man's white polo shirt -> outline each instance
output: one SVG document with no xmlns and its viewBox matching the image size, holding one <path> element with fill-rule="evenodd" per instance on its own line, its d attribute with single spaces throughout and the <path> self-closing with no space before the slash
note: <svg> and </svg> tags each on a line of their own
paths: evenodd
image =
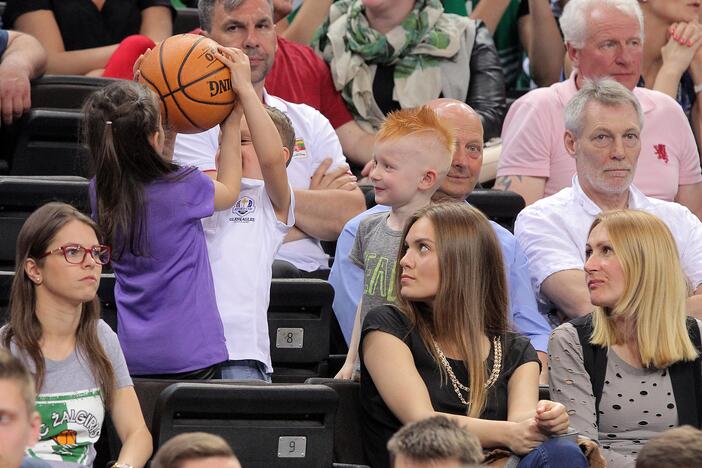
<svg viewBox="0 0 702 468">
<path fill-rule="evenodd" d="M 572 187 L 565 188 L 553 195 L 542 199 L 527 207 L 518 216 L 515 223 L 515 236 L 526 254 L 533 285 L 538 297 L 540 310 L 544 312 L 553 307 L 540 291 L 541 285 L 546 278 L 555 273 L 566 270 L 583 270 L 585 259 L 585 246 L 590 227 L 595 218 L 602 210 L 582 191 L 577 176 L 573 176 Z M 702 222 L 685 207 L 679 204 L 647 197 L 632 185 L 629 189 L 629 208 L 645 211 L 659 217 L 670 230 L 676 243 L 684 272 L 694 290 L 702 283 Z"/>
</svg>

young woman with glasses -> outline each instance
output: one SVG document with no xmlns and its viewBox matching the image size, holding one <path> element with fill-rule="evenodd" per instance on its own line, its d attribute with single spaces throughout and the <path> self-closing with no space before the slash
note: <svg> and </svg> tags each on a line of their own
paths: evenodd
<svg viewBox="0 0 702 468">
<path fill-rule="evenodd" d="M 110 248 L 100 243 L 97 227 L 91 219 L 69 205 L 61 203 L 50 203 L 41 207 L 28 218 L 21 230 L 17 241 L 15 274 L 9 304 L 10 321 L 0 332 L 1 344 L 24 362 L 34 375 L 38 391 L 37 409 L 42 419 L 39 442 L 28 452 L 30 456 L 53 462 L 70 462 L 90 467 L 95 457 L 94 444 L 99 438 L 105 410 L 109 411 L 122 443 L 122 448 L 116 466 L 144 466 L 152 451 L 152 445 L 116 334 L 100 318 L 100 306 L 96 296 L 103 264 L 110 262 Z"/>
</svg>

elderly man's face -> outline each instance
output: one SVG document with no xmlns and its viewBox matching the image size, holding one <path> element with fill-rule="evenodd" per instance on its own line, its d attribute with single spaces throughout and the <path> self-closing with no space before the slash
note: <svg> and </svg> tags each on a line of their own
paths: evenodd
<svg viewBox="0 0 702 468">
<path fill-rule="evenodd" d="M 453 126 L 456 138 L 456 148 L 454 152 L 451 167 L 446 178 L 438 190 L 452 198 L 465 199 L 475 186 L 478 181 L 483 158 L 483 129 L 479 117 L 474 113 L 467 111 L 464 106 L 453 105 L 446 107 L 440 107 L 435 110 L 440 117 L 445 119 Z"/>
<path fill-rule="evenodd" d="M 212 31 L 208 33 L 209 37 L 225 47 L 234 47 L 243 50 L 249 58 L 251 69 L 251 79 L 254 84 L 263 82 L 273 64 L 277 45 L 277 40 L 270 5 L 267 0 L 244 0 L 237 8 L 226 10 L 222 0 L 216 2 L 212 15 Z"/>
<path fill-rule="evenodd" d="M 604 196 L 621 194 L 627 191 L 633 179 L 641 147 L 640 138 L 640 126 L 637 113 L 632 105 L 626 104 L 615 106 L 608 106 L 595 102 L 590 102 L 584 107 L 581 133 L 578 137 L 566 130 L 565 142 L 566 150 L 575 157 L 577 174 L 581 185 L 586 193 Z"/>
<path fill-rule="evenodd" d="M 615 8 L 607 6 L 599 6 L 591 9 L 587 24 L 587 37 L 584 46 L 580 49 L 574 49 L 569 45 L 569 54 L 574 64 L 583 78 L 596 78 L 609 76 L 616 80 L 629 89 L 634 89 L 640 77 L 643 48 L 641 40 L 640 27 L 636 18 L 626 14 Z"/>
</svg>

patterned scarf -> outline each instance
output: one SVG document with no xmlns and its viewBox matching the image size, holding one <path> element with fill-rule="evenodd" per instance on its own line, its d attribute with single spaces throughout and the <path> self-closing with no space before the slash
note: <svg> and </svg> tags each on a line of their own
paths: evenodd
<svg viewBox="0 0 702 468">
<path fill-rule="evenodd" d="M 384 35 L 371 28 L 365 15 L 361 0 L 339 0 L 332 4 L 329 17 L 319 32 L 316 46 L 330 66 L 336 88 L 340 90 L 347 104 L 360 123 L 377 130 L 384 118 L 373 97 L 373 80 L 378 65 L 395 66 L 393 99 L 403 108 L 417 107 L 439 96 L 442 90 L 441 62 L 452 58 L 460 51 L 467 25 L 465 19 L 452 15 L 445 14 L 440 0 L 417 0 L 413 10 L 402 23 Z"/>
</svg>

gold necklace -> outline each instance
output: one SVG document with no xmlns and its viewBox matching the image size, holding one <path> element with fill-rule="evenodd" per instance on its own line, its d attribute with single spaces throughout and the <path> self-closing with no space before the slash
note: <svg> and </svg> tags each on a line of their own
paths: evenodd
<svg viewBox="0 0 702 468">
<path fill-rule="evenodd" d="M 467 393 L 470 393 L 470 388 L 460 383 L 454 373 L 446 357 L 436 341 L 432 338 L 433 344 L 441 362 L 449 377 L 455 392 L 462 404 L 468 406 L 469 404 L 462 395 L 461 390 Z M 501 370 L 502 358 L 502 350 L 500 338 L 496 336 L 493 339 L 492 345 L 494 350 L 494 360 L 491 373 L 488 379 L 484 385 L 485 390 L 489 388 L 497 381 Z"/>
</svg>

